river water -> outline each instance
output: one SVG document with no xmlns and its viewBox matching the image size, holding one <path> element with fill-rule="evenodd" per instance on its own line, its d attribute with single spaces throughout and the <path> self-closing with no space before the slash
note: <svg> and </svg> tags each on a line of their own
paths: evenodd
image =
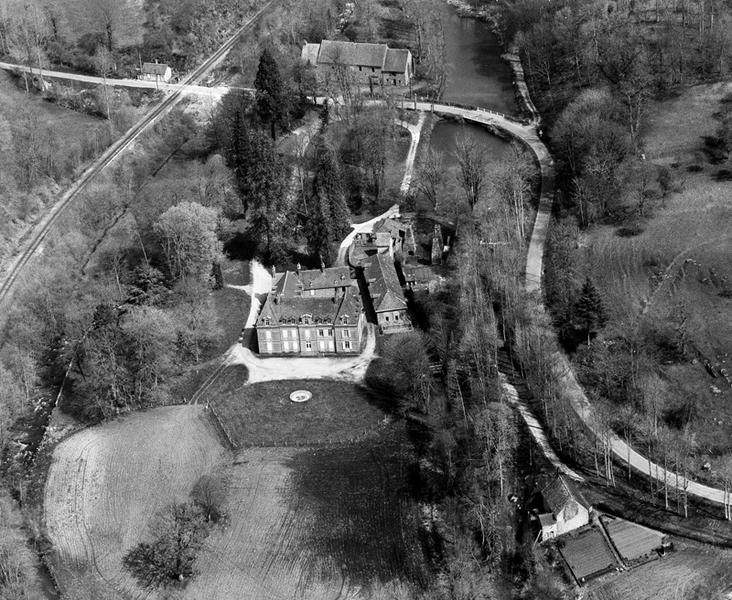
<svg viewBox="0 0 732 600">
<path fill-rule="evenodd" d="M 441 7 L 448 59 L 448 78 L 443 97 L 445 101 L 478 106 L 505 113 L 515 113 L 517 109 L 515 99 L 510 66 L 500 57 L 503 51 L 498 39 L 486 23 L 470 18 L 462 18 L 457 15 L 456 9 L 444 2 Z M 464 130 L 477 139 L 492 158 L 499 159 L 509 146 L 507 142 L 491 134 L 481 126 L 470 124 L 463 125 L 448 121 L 441 121 L 433 127 L 430 146 L 443 152 L 445 167 L 452 168 L 456 165 L 454 153 L 457 138 Z"/>
</svg>

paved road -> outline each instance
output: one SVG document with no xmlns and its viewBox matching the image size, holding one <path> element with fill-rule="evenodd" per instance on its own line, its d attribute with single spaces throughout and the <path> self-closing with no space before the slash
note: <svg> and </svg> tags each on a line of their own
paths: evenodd
<svg viewBox="0 0 732 600">
<path fill-rule="evenodd" d="M 554 198 L 554 168 L 553 161 L 546 147 L 537 136 L 535 121 L 526 125 L 518 123 L 502 115 L 485 110 L 462 108 L 456 106 L 417 102 L 405 104 L 404 108 L 424 111 L 431 110 L 437 113 L 455 115 L 474 122 L 495 127 L 521 140 L 534 152 L 541 168 L 542 180 L 539 206 L 528 250 L 525 271 L 525 287 L 527 292 L 541 296 L 543 279 L 543 258 Z M 552 357 L 560 380 L 560 388 L 581 420 L 598 438 L 602 437 L 603 428 L 598 424 L 591 404 L 582 388 L 577 381 L 567 356 L 557 345 Z M 675 481 L 676 474 L 653 462 L 649 463 L 648 458 L 635 450 L 619 437 L 613 434 L 610 443 L 614 456 L 622 463 L 629 464 L 638 471 L 662 483 L 666 480 Z M 719 505 L 725 505 L 725 491 L 691 480 L 687 480 L 687 493 Z M 548 339 L 556 340 L 555 332 L 550 329 L 547 333 Z M 679 475 L 679 480 L 683 486 L 684 478 Z M 543 302 L 540 297 L 539 306 L 543 308 Z"/>
<path fill-rule="evenodd" d="M 228 40 L 202 64 L 186 77 L 180 85 L 158 104 L 152 107 L 138 123 L 131 127 L 127 133 L 110 147 L 93 163 L 81 175 L 67 190 L 36 225 L 29 236 L 22 242 L 17 252 L 9 261 L 0 275 L 0 308 L 8 300 L 18 278 L 28 262 L 40 248 L 50 229 L 63 211 L 78 195 L 94 177 L 110 164 L 130 146 L 147 128 L 168 113 L 182 98 L 185 87 L 197 82 L 208 72 L 222 62 L 241 35 L 251 28 L 276 0 L 271 0 L 248 21 Z"/>
<path fill-rule="evenodd" d="M 216 97 L 220 98 L 231 89 L 247 91 L 255 91 L 249 88 L 232 88 L 225 86 L 205 86 L 180 83 L 170 83 L 133 79 L 105 78 L 80 74 L 54 71 L 44 69 L 42 73 L 43 77 L 49 79 L 58 79 L 74 81 L 96 85 L 106 85 L 115 87 L 158 89 L 167 92 L 174 92 L 179 91 L 184 94 L 190 94 Z M 0 69 L 11 71 L 18 71 L 30 73 L 36 76 L 40 73 L 38 69 L 12 63 L 0 62 Z"/>
<path fill-rule="evenodd" d="M 425 113 L 419 113 L 418 124 L 412 124 L 405 121 L 399 121 L 399 125 L 409 131 L 411 136 L 411 140 L 405 164 L 405 173 L 400 186 L 400 192 L 406 195 L 409 191 L 414 171 L 415 161 L 417 148 L 421 137 L 421 133 L 424 123 L 426 117 Z"/>
</svg>

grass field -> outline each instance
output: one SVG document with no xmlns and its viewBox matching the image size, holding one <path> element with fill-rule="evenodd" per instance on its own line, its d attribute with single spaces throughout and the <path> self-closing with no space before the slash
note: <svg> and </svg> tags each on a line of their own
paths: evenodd
<svg viewBox="0 0 732 600">
<path fill-rule="evenodd" d="M 602 577 L 589 585 L 588 600 L 679 600 L 687 597 L 687 593 L 697 584 L 703 581 L 723 564 L 729 565 L 732 560 L 732 553 L 728 550 L 719 550 L 679 542 L 677 550 L 660 559 L 637 567 L 627 572 L 613 573 Z"/>
<path fill-rule="evenodd" d="M 246 368 L 236 365 L 227 368 L 200 401 L 210 401 L 228 433 L 239 447 L 258 446 L 299 446 L 313 444 L 344 442 L 359 438 L 374 430 L 384 421 L 385 415 L 364 388 L 345 382 L 325 380 L 290 380 L 266 382 L 246 386 Z M 289 398 L 290 393 L 300 389 L 310 390 L 314 396 L 306 403 L 299 404 L 291 402 Z"/>
<path fill-rule="evenodd" d="M 702 136 L 714 134 L 719 123 L 712 117 L 719 109 L 719 100 L 732 90 L 732 83 L 690 87 L 678 97 L 654 105 L 650 112 L 644 138 L 649 159 L 668 166 L 680 188 L 654 206 L 651 215 L 638 221 L 640 234 L 621 238 L 615 226 L 596 226 L 581 239 L 581 272 L 589 274 L 601 290 L 612 324 L 628 324 L 641 314 L 650 321 L 665 324 L 673 331 L 679 315 L 683 315 L 691 352 L 687 361 L 655 365 L 666 384 L 664 395 L 665 410 L 673 411 L 687 403 L 694 405 L 696 417 L 691 427 L 696 437 L 697 468 L 710 458 L 713 467 L 718 456 L 732 450 L 732 388 L 721 378 L 712 378 L 704 368 L 704 359 L 720 366 L 732 357 L 732 328 L 730 291 L 732 287 L 732 263 L 729 259 L 732 246 L 732 204 L 732 182 L 718 180 L 716 174 L 720 167 L 706 162 Z M 694 475 L 704 477 L 705 473 L 698 472 Z"/>
<path fill-rule="evenodd" d="M 55 450 L 45 489 L 45 519 L 48 536 L 57 552 L 59 581 L 72 598 L 74 581 L 83 574 L 90 573 L 96 583 L 109 591 L 110 597 L 131 598 L 147 597 L 128 574 L 122 570 L 121 558 L 128 549 L 145 538 L 148 521 L 155 512 L 170 503 L 186 501 L 199 476 L 219 469 L 227 455 L 202 406 L 177 406 L 138 412 L 104 425 L 83 430 L 61 443 Z"/>
<path fill-rule="evenodd" d="M 316 600 L 327 598 L 363 598 L 359 592 L 373 580 L 389 581 L 397 578 L 420 582 L 425 578 L 424 563 L 416 533 L 416 508 L 407 491 L 406 452 L 399 433 L 394 432 L 367 442 L 332 449 L 296 450 L 289 448 L 252 448 L 241 451 L 230 471 L 231 488 L 226 508 L 229 518 L 227 527 L 212 533 L 200 555 L 196 566 L 201 575 L 188 586 L 183 597 L 187 599 L 212 598 L 219 600 L 271 600 L 289 598 Z"/>
<path fill-rule="evenodd" d="M 649 159 L 661 162 L 679 162 L 694 157 L 698 151 L 702 136 L 714 135 L 718 125 L 713 116 L 719 109 L 719 101 L 727 94 L 732 92 L 732 83 L 719 83 L 693 86 L 674 98 L 668 100 L 652 102 L 648 109 L 646 124 L 644 128 L 644 148 Z"/>
</svg>

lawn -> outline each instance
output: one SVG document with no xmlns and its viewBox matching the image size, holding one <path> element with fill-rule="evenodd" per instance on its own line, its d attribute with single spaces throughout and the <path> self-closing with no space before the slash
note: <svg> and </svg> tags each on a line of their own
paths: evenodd
<svg viewBox="0 0 732 600">
<path fill-rule="evenodd" d="M 233 366 L 226 369 L 221 376 L 207 391 L 201 402 L 209 401 L 235 445 L 239 447 L 264 446 L 300 446 L 330 444 L 350 441 L 361 438 L 377 429 L 387 416 L 377 405 L 374 398 L 363 388 L 346 382 L 323 380 L 289 380 L 268 382 L 246 385 L 246 368 L 239 366 Z M 313 399 L 301 404 L 291 402 L 289 398 L 290 393 L 300 389 L 310 390 Z"/>
</svg>

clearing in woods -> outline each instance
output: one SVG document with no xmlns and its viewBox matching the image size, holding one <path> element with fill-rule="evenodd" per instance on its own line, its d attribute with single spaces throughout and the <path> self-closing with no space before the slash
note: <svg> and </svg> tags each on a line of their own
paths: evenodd
<svg viewBox="0 0 732 600">
<path fill-rule="evenodd" d="M 719 175 L 729 166 L 710 160 L 705 150 L 704 138 L 716 135 L 720 122 L 713 116 L 720 111 L 722 99 L 732 94 L 732 83 L 694 86 L 672 99 L 654 103 L 643 135 L 648 162 L 667 170 L 676 187 L 664 198 L 660 198 L 660 188 L 653 190 L 659 196 L 637 221 L 637 230 L 627 234 L 615 226 L 598 225 L 588 230 L 581 242 L 579 272 L 590 274 L 600 290 L 609 313 L 608 330 L 618 326 L 628 329 L 634 318 L 643 315 L 644 321 L 662 332 L 684 331 L 688 356 L 682 360 L 658 360 L 654 367 L 666 384 L 663 412 L 672 428 L 678 428 L 673 415 L 694 414 L 689 426 L 695 440 L 694 477 L 704 479 L 710 475 L 698 469 L 709 459 L 715 472 L 725 456 L 732 451 L 732 387 L 721 377 L 710 377 L 704 366 L 705 359 L 719 368 L 732 356 L 732 321 L 729 316 L 732 287 L 732 263 L 729 259 L 732 242 L 732 208 L 728 199 L 732 196 L 732 181 Z"/>
</svg>

